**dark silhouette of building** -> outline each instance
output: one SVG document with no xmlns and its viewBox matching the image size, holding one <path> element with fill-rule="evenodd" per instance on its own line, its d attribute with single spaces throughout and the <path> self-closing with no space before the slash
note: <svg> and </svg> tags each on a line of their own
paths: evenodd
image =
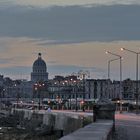
<svg viewBox="0 0 140 140">
<path fill-rule="evenodd" d="M 32 66 L 33 72 L 31 74 L 31 81 L 35 82 L 39 82 L 42 81 L 40 82 L 47 81 L 48 80 L 48 76 L 47 67 L 45 61 L 42 59 L 41 54 L 40 52 L 38 55 L 38 59 L 34 61 L 36 62 L 33 63 L 33 68 Z"/>
</svg>

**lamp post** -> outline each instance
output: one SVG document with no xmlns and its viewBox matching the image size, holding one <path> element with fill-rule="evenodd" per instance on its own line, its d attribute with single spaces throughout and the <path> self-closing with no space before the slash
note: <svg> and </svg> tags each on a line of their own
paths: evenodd
<svg viewBox="0 0 140 140">
<path fill-rule="evenodd" d="M 41 99 L 40 92 L 42 88 L 43 86 L 44 88 L 44 83 L 37 83 L 33 86 L 35 86 L 35 90 L 37 91 L 38 101 L 39 99 L 38 103 L 39 107 L 38 109 L 40 110 L 41 108 Z"/>
<path fill-rule="evenodd" d="M 78 108 L 77 107 L 77 93 L 78 91 L 77 86 L 78 80 L 77 79 L 73 81 L 73 93 L 75 93 L 75 110 L 77 113 Z"/>
<path fill-rule="evenodd" d="M 77 107 L 77 95 L 78 89 L 77 84 L 78 80 L 76 81 L 74 81 L 76 85 L 75 86 L 75 94 L 76 92 L 75 97 L 75 110 L 77 113 L 78 108 Z"/>
<path fill-rule="evenodd" d="M 72 82 L 73 84 L 73 79 L 71 78 L 72 79 L 67 78 L 69 79 L 64 79 L 66 80 L 62 83 L 64 87 L 65 85 L 66 89 L 67 92 L 65 92 L 69 94 L 68 95 L 66 98 L 68 99 L 68 109 L 71 110 L 71 104 L 72 106 L 71 101 L 71 96 L 73 87 Z"/>
<path fill-rule="evenodd" d="M 71 93 L 70 91 L 71 94 L 69 95 L 70 103 L 70 111 L 71 109 L 71 95 L 72 93 L 76 93 L 76 98 L 75 96 L 76 100 L 76 111 L 77 109 L 77 95 L 76 91 L 77 93 L 75 86 L 76 88 L 77 82 L 77 76 L 76 75 L 72 75 L 72 76 L 76 76 L 76 79 L 74 78 L 75 79 L 71 78 L 69 82 L 68 82 L 71 89 Z"/>
<path fill-rule="evenodd" d="M 78 73 L 73 72 L 72 75 L 73 76 L 77 77 L 76 78 L 74 81 L 74 86 L 75 100 L 75 110 L 77 113 L 78 109 L 78 100 L 77 99 L 78 95 L 78 91 L 79 87 L 78 89 L 79 86 L 78 85 L 80 80 L 78 78 Z"/>
<path fill-rule="evenodd" d="M 121 59 L 119 58 L 115 58 L 117 59 L 112 59 L 108 61 L 108 92 L 110 95 L 110 89 L 109 91 L 110 85 L 110 81 L 109 83 L 110 75 L 110 66 L 111 62 Z"/>
<path fill-rule="evenodd" d="M 80 70 L 78 73 L 78 76 L 82 78 L 83 82 L 83 103 L 84 105 L 85 97 L 85 80 L 86 76 L 90 77 L 90 75 L 89 71 Z M 85 111 L 84 106 L 83 104 L 83 113 Z"/>
<path fill-rule="evenodd" d="M 121 90 L 122 86 L 122 56 L 119 55 L 111 52 L 110 51 L 106 51 L 106 54 L 110 54 L 114 56 L 118 57 L 118 58 L 120 61 L 120 85 L 119 90 L 120 104 L 120 113 L 122 113 L 122 100 L 121 102 L 122 98 L 122 94 Z M 115 61 L 115 60 L 114 59 L 114 61 Z"/>
<path fill-rule="evenodd" d="M 111 62 L 121 59 L 119 58 L 115 58 L 117 59 L 112 59 L 108 61 L 108 79 L 110 79 L 110 66 Z"/>
<path fill-rule="evenodd" d="M 136 91 L 135 95 L 136 101 L 136 113 L 137 115 L 139 110 L 138 101 L 139 96 L 138 91 L 139 90 L 138 83 L 138 57 L 140 53 L 140 52 L 136 52 L 125 48 L 121 48 L 121 51 L 126 51 L 130 52 L 134 54 L 136 54 Z"/>
</svg>

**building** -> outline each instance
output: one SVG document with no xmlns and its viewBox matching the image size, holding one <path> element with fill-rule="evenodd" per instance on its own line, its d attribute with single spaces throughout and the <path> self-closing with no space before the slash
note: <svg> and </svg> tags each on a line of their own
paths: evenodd
<svg viewBox="0 0 140 140">
<path fill-rule="evenodd" d="M 87 79 L 85 83 L 85 87 L 86 91 L 85 89 L 86 99 L 98 99 L 102 97 L 105 98 L 109 98 L 108 89 L 108 82 L 111 82 L 106 79 Z"/>
<path fill-rule="evenodd" d="M 122 91 L 123 99 L 126 100 L 134 100 L 135 99 L 136 87 L 136 81 L 130 80 L 131 79 L 127 79 L 123 81 L 122 84 Z"/>
<path fill-rule="evenodd" d="M 86 79 L 85 82 L 84 86 L 83 84 L 83 80 L 77 79 L 77 77 L 75 76 L 67 76 L 65 77 L 61 76 L 57 76 L 49 82 L 51 83 L 49 84 L 48 85 L 48 90 L 50 94 L 50 98 L 55 99 L 58 97 L 62 99 L 75 99 L 76 97 L 82 99 L 84 98 L 85 100 L 92 99 L 100 99 L 101 97 L 108 98 L 109 98 L 108 89 L 108 80 L 104 79 Z M 110 80 L 109 82 L 111 82 Z"/>
<path fill-rule="evenodd" d="M 111 84 L 109 86 L 109 98 L 114 100 L 119 99 L 121 95 L 120 94 L 120 81 L 115 81 L 111 82 Z M 121 90 L 121 94 L 123 94 L 122 92 Z M 123 96 L 124 95 L 122 95 L 122 96 Z"/>
<path fill-rule="evenodd" d="M 32 81 L 20 80 L 14 80 L 16 81 L 12 81 L 12 85 L 8 86 L 5 86 L 5 97 L 10 98 L 18 98 L 16 97 L 21 98 L 32 98 L 33 92 L 32 94 L 33 90 L 32 92 L 33 83 Z"/>
<path fill-rule="evenodd" d="M 77 98 L 81 98 L 82 100 L 83 96 L 83 91 L 82 82 L 79 78 L 78 80 L 77 77 L 72 75 L 73 76 L 65 76 L 67 77 L 59 76 L 55 76 L 55 78 L 51 80 L 49 80 L 48 89 L 49 95 L 51 96 L 48 96 L 52 99 L 56 99 L 58 98 L 65 99 L 75 99 L 77 96 Z"/>
<path fill-rule="evenodd" d="M 39 82 L 42 81 L 40 82 L 47 81 L 48 80 L 48 76 L 47 67 L 45 61 L 42 59 L 41 54 L 40 52 L 38 55 L 38 59 L 34 61 L 36 62 L 33 63 L 32 71 L 33 70 L 31 74 L 31 81 L 35 82 Z"/>
<path fill-rule="evenodd" d="M 0 75 L 0 86 L 3 86 L 4 80 L 4 79 L 3 75 Z"/>
</svg>

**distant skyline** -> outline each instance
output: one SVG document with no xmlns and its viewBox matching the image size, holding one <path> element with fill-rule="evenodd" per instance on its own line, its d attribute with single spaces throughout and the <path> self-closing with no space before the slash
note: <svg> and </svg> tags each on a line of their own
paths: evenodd
<svg viewBox="0 0 140 140">
<path fill-rule="evenodd" d="M 140 9 L 140 1 L 136 0 L 124 0 L 120 1 L 114 0 L 104 0 L 100 1 L 94 0 L 71 0 L 73 1 L 65 0 L 56 1 L 54 0 L 15 0 L 0 0 L 0 20 L 1 18 L 0 27 L 0 74 L 14 78 L 24 78 L 30 79 L 30 74 L 32 70 L 32 65 L 39 51 L 43 54 L 42 58 L 46 61 L 50 78 L 51 78 L 55 75 L 65 75 L 77 72 L 82 69 L 89 70 L 91 74 L 91 78 L 107 78 L 107 61 L 115 57 L 105 55 L 105 51 L 108 50 L 123 56 L 123 77 L 124 79 L 128 78 L 135 79 L 135 55 L 119 51 L 122 46 L 136 51 L 140 51 L 140 21 L 139 17 Z M 119 62 L 113 62 L 111 66 L 111 79 L 119 80 Z"/>
</svg>

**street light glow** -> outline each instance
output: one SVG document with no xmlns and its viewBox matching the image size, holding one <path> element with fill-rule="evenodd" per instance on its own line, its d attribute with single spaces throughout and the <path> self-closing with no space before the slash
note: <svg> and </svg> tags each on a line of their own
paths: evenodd
<svg viewBox="0 0 140 140">
<path fill-rule="evenodd" d="M 121 51 L 124 51 L 125 49 L 126 48 L 121 48 Z"/>
<path fill-rule="evenodd" d="M 82 104 L 84 104 L 84 101 L 79 102 Z"/>
<path fill-rule="evenodd" d="M 108 51 L 104 52 L 107 54 L 108 54 Z"/>
<path fill-rule="evenodd" d="M 117 102 L 118 103 L 120 103 L 119 99 Z"/>
<path fill-rule="evenodd" d="M 36 88 L 35 86 L 35 90 L 38 90 L 37 86 Z"/>
</svg>

